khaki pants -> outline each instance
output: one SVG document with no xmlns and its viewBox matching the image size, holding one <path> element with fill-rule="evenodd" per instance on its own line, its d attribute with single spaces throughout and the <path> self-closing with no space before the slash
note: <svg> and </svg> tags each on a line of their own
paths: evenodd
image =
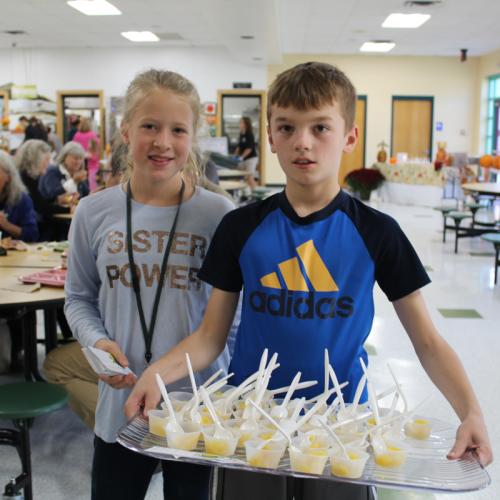
<svg viewBox="0 0 500 500">
<path fill-rule="evenodd" d="M 71 342 L 51 351 L 45 360 L 43 367 L 45 376 L 49 382 L 62 385 L 67 391 L 69 395 L 69 405 L 88 427 L 94 429 L 95 417 L 95 413 L 98 396 L 98 377 L 89 364 L 84 355 L 78 342 Z"/>
</svg>

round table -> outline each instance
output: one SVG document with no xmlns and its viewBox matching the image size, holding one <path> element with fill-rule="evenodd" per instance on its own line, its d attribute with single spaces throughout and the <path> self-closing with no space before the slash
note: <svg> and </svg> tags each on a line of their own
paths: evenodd
<svg viewBox="0 0 500 500">
<path fill-rule="evenodd" d="M 480 194 L 493 196 L 500 197 L 500 183 L 466 183 L 461 186 L 464 191 L 474 192 Z"/>
</svg>

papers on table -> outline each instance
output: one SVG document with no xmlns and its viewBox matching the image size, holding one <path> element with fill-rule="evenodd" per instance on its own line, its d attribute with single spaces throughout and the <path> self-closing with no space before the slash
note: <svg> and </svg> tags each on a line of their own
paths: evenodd
<svg viewBox="0 0 500 500">
<path fill-rule="evenodd" d="M 111 354 L 101 349 L 90 346 L 82 349 L 82 350 L 89 363 L 95 372 L 100 375 L 112 376 L 119 375 L 125 375 L 133 373 L 128 367 L 122 367 Z"/>
</svg>

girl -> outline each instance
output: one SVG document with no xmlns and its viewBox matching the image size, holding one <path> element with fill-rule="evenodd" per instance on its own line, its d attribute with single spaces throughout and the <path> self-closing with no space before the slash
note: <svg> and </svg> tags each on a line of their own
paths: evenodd
<svg viewBox="0 0 500 500">
<path fill-rule="evenodd" d="M 90 118 L 82 117 L 79 124 L 78 129 L 73 138 L 73 141 L 78 143 L 83 147 L 86 153 L 89 188 L 91 192 L 97 189 L 97 185 L 96 176 L 99 169 L 100 163 L 99 164 L 100 156 L 99 138 L 96 133 L 91 129 L 91 123 L 89 119 Z"/>
<path fill-rule="evenodd" d="M 39 233 L 32 201 L 27 193 L 11 156 L 0 150 L 0 232 L 2 232 L 4 237 L 10 237 L 28 242 L 37 241 Z"/>
<path fill-rule="evenodd" d="M 227 199 L 194 186 L 182 172 L 192 168 L 192 148 L 199 119 L 200 102 L 196 89 L 187 79 L 173 72 L 150 70 L 137 76 L 129 85 L 125 98 L 121 137 L 128 146 L 128 179 L 125 183 L 94 194 L 80 202 L 71 227 L 65 311 L 74 334 L 83 346 L 93 346 L 110 352 L 122 365 L 130 367 L 135 375 L 100 378 L 95 428 L 95 446 L 92 473 L 92 500 L 115 498 L 135 500 L 143 497 L 158 461 L 130 451 L 115 442 L 118 430 L 126 423 L 123 406 L 136 379 L 148 365 L 173 347 L 200 322 L 211 290 L 196 277 L 218 222 L 234 206 Z M 188 498 L 207 499 L 210 468 L 172 462 L 162 462 L 165 498 L 174 499 Z M 227 367 L 229 356 L 226 348 L 211 367 L 197 375 L 200 383 L 218 369 Z M 186 379 L 168 388 L 190 385 Z"/>
</svg>

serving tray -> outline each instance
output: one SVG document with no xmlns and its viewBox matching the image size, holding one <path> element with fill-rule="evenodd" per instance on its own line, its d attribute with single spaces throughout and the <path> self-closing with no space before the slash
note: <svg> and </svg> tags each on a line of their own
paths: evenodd
<svg viewBox="0 0 500 500">
<path fill-rule="evenodd" d="M 237 449 L 233 457 L 219 457 L 206 454 L 201 443 L 195 451 L 187 452 L 168 448 L 166 439 L 150 433 L 147 420 L 143 417 L 137 416 L 119 431 L 117 441 L 127 448 L 141 454 L 161 459 L 224 467 L 262 473 L 328 480 L 388 488 L 431 491 L 438 493 L 468 492 L 484 488 L 490 484 L 490 478 L 487 472 L 474 457 L 451 461 L 447 459 L 446 455 L 453 445 L 456 431 L 451 425 L 436 419 L 425 418 L 432 424 L 432 434 L 428 440 L 422 441 L 407 438 L 405 442 L 408 446 L 407 462 L 398 469 L 383 468 L 375 464 L 372 453 L 361 478 L 354 480 L 331 476 L 328 462 L 322 475 L 292 472 L 287 452 L 282 459 L 278 468 L 274 470 L 251 467 L 246 462 L 244 449 Z"/>
</svg>

